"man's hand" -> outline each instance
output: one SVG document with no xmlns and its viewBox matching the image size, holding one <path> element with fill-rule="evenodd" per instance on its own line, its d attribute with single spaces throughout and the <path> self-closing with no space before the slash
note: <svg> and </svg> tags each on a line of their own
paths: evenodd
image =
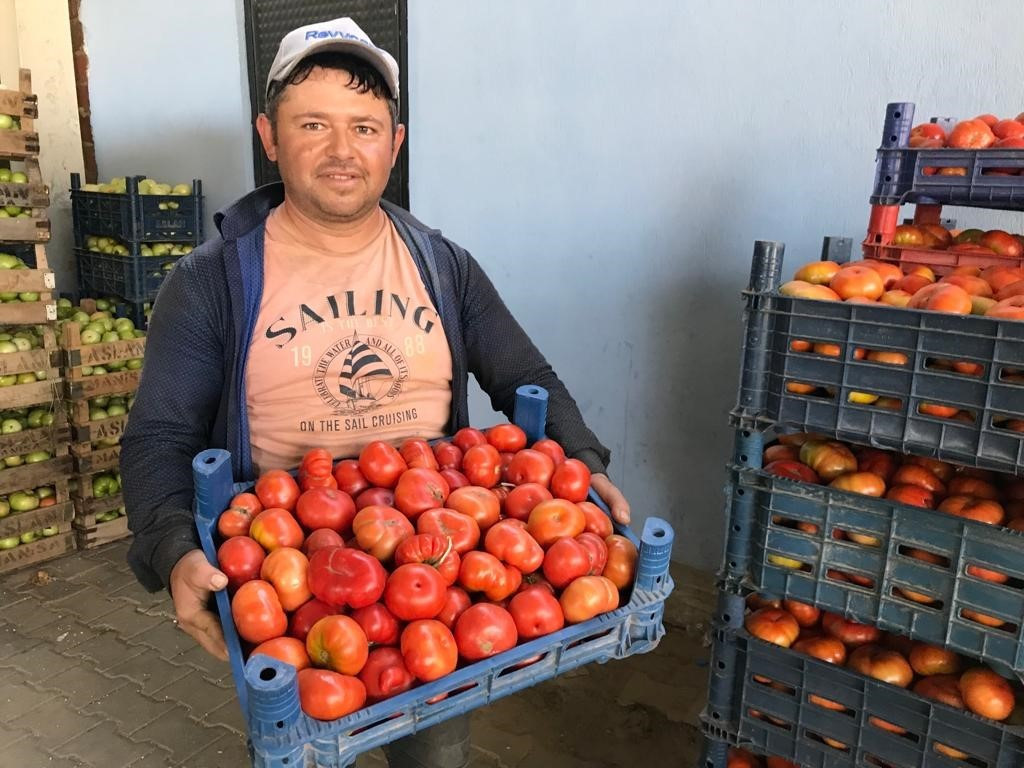
<svg viewBox="0 0 1024 768">
<path fill-rule="evenodd" d="M 210 654 L 223 661 L 227 661 L 228 655 L 219 621 L 216 615 L 207 609 L 208 601 L 213 591 L 219 591 L 227 585 L 227 577 L 208 562 L 203 552 L 197 549 L 185 554 L 175 565 L 170 574 L 170 588 L 179 626 L 199 643 Z"/>
<path fill-rule="evenodd" d="M 591 485 L 594 491 L 598 494 L 608 507 L 614 520 L 624 525 L 630 523 L 630 505 L 622 493 L 610 480 L 606 474 L 592 474 L 591 479 Z"/>
</svg>

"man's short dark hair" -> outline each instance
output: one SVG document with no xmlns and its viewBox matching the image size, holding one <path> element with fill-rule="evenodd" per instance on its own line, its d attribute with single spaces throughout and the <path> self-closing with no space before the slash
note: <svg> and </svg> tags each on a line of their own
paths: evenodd
<svg viewBox="0 0 1024 768">
<path fill-rule="evenodd" d="M 314 68 L 341 70 L 346 72 L 351 76 L 347 86 L 361 93 L 371 93 L 376 97 L 386 101 L 391 119 L 393 134 L 397 128 L 399 107 L 398 100 L 392 97 L 390 90 L 385 80 L 378 71 L 364 60 L 351 54 L 335 52 L 325 52 L 312 55 L 302 60 L 285 80 L 272 82 L 268 94 L 265 112 L 275 133 L 277 112 L 287 86 L 300 84 L 307 79 Z"/>
</svg>

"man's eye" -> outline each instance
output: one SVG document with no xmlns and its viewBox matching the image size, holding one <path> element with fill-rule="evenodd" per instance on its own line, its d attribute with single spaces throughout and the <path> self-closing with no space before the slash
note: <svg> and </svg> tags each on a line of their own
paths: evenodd
<svg viewBox="0 0 1024 768">
<path fill-rule="evenodd" d="M 357 133 L 364 135 L 371 135 L 376 132 L 374 128 L 370 126 L 366 125 L 358 125 L 355 129 Z"/>
<path fill-rule="evenodd" d="M 324 126 L 321 122 L 317 122 L 308 122 L 303 124 L 302 127 L 305 130 L 309 130 L 314 131 L 323 130 Z"/>
</svg>

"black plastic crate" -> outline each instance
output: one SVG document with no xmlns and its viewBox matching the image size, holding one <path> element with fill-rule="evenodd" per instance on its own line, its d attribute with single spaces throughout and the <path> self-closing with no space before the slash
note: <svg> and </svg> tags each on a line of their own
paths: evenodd
<svg viewBox="0 0 1024 768">
<path fill-rule="evenodd" d="M 1019 532 L 917 507 L 778 477 L 761 470 L 762 435 L 740 432 L 726 490 L 726 548 L 721 575 L 726 586 L 734 591 L 742 589 L 806 602 L 880 628 L 980 658 L 1006 673 L 1024 673 L 1024 536 Z M 1004 585 L 966 573 L 969 565 L 995 571 L 1010 577 Z M 937 565 L 911 556 L 910 550 L 924 550 L 945 560 Z M 1003 627 L 993 628 L 973 619 L 970 612 L 1004 620 Z M 876 540 L 869 544 L 834 538 L 836 530 Z M 906 597 L 906 592 L 934 599 L 930 605 Z M 846 580 L 847 575 L 855 576 L 861 584 Z M 799 531 L 797 523 L 811 524 Z"/>
<path fill-rule="evenodd" d="M 82 295 L 99 296 L 116 296 L 131 302 L 149 301 L 155 297 L 169 271 L 164 271 L 164 265 L 179 260 L 180 256 L 172 257 L 128 256 L 99 253 L 77 248 L 75 252 L 78 265 L 79 288 Z"/>
<path fill-rule="evenodd" d="M 709 703 L 702 718 L 708 736 L 762 753 L 780 756 L 810 768 L 843 768 L 857 766 L 912 766 L 916 768 L 954 768 L 961 765 L 979 768 L 1018 768 L 1024 764 L 1024 729 L 1002 724 L 924 698 L 907 690 L 754 638 L 743 629 L 744 598 L 722 592 L 716 628 L 711 668 Z M 935 750 L 939 744 L 958 749 L 972 757 L 969 763 L 953 760 Z M 895 734 L 872 723 L 870 718 L 878 718 L 907 730 L 905 734 Z M 843 710 L 825 708 L 810 701 L 812 695 L 843 705 Z M 829 745 L 825 739 L 837 740 L 843 747 Z"/>
<path fill-rule="evenodd" d="M 992 208 L 1006 210 L 1024 210 L 1024 177 L 997 173 L 1003 170 L 1024 170 L 1024 149 L 997 149 L 967 150 L 949 148 L 915 149 L 908 146 L 914 115 L 914 103 L 890 103 L 887 108 L 881 145 L 877 152 L 874 190 L 870 200 L 872 204 L 897 205 L 908 203 L 931 203 Z M 937 173 L 926 173 L 926 169 L 964 168 L 964 175 L 941 175 Z"/>
<path fill-rule="evenodd" d="M 199 244 L 203 237 L 203 207 L 202 184 L 200 180 L 193 180 L 191 195 L 139 195 L 137 185 L 145 176 L 127 177 L 127 190 L 124 194 L 83 191 L 80 176 L 73 173 L 71 177 L 71 192 L 74 238 L 76 248 L 85 248 L 87 236 L 107 236 L 120 240 L 135 254 L 142 242 L 173 242 Z M 160 204 L 173 204 L 177 208 L 161 210 Z"/>
<path fill-rule="evenodd" d="M 1019 472 L 1024 468 L 1024 433 L 1011 430 L 1012 421 L 1024 419 L 1024 377 L 1014 379 L 1024 367 L 1024 322 L 867 304 L 792 298 L 778 294 L 784 245 L 760 240 L 755 247 L 750 284 L 746 295 L 745 340 L 738 404 L 731 417 L 736 428 L 758 430 L 785 423 L 853 442 L 1002 471 Z M 858 349 L 902 351 L 908 358 L 904 366 L 855 359 Z M 792 350 L 791 344 L 798 340 L 839 344 L 841 352 L 837 358 Z M 974 362 L 984 367 L 980 377 L 936 367 L 943 360 Z M 850 402 L 851 393 L 869 393 L 899 401 L 895 407 Z M 971 421 L 929 415 L 920 409 L 934 404 L 957 408 Z M 812 394 L 799 394 L 786 389 L 791 382 L 817 387 Z"/>
</svg>

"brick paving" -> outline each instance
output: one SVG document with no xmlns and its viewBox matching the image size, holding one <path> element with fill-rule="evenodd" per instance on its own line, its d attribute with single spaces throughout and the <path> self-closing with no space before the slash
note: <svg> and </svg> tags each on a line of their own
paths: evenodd
<svg viewBox="0 0 1024 768">
<path fill-rule="evenodd" d="M 127 542 L 121 541 L 0 578 L 0 722 L 4 735 L 3 766 L 79 768 L 231 768 L 248 766 L 244 721 L 238 708 L 229 667 L 205 654 L 173 622 L 172 606 L 166 594 L 147 594 L 136 582 L 125 561 Z M 599 768 L 624 765 L 693 765 L 700 750 L 695 721 L 702 702 L 707 651 L 694 633 L 673 628 L 655 653 L 605 665 L 593 665 L 498 702 L 474 716 L 474 768 Z M 385 768 L 380 750 L 359 757 L 357 768 Z"/>
</svg>

